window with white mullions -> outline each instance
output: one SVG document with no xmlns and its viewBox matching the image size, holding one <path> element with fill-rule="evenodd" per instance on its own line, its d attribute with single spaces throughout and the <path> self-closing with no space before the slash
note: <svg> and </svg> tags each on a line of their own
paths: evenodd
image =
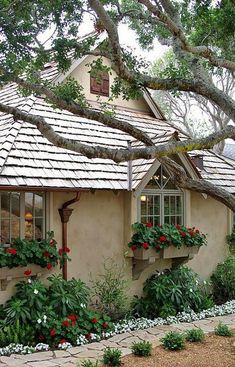
<svg viewBox="0 0 235 367">
<path fill-rule="evenodd" d="M 151 178 L 142 193 L 140 197 L 140 219 L 142 223 L 151 222 L 155 226 L 159 224 L 169 223 L 170 224 L 183 224 L 184 220 L 184 213 L 183 192 L 176 187 L 169 174 L 166 169 L 160 166 L 156 172 Z"/>
</svg>

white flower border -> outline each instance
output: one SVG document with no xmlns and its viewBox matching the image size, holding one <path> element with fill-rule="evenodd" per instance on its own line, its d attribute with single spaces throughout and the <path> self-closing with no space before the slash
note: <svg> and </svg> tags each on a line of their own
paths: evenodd
<svg viewBox="0 0 235 367">
<path fill-rule="evenodd" d="M 123 320 L 114 324 L 114 330 L 111 332 L 106 332 L 102 334 L 102 338 L 99 334 L 92 334 L 89 342 L 84 335 L 80 335 L 77 340 L 77 345 L 83 345 L 91 342 L 98 341 L 109 338 L 115 335 L 127 332 L 141 330 L 152 327 L 163 325 L 177 324 L 181 322 L 185 322 L 188 323 L 204 319 L 211 317 L 228 315 L 231 314 L 235 314 L 235 300 L 233 300 L 225 303 L 225 304 L 218 306 L 214 306 L 206 310 L 196 313 L 194 311 L 184 312 L 180 313 L 175 316 L 171 316 L 165 319 L 161 318 L 150 319 L 144 318 L 131 319 Z M 21 344 L 14 344 L 12 343 L 6 347 L 0 348 L 0 356 L 8 356 L 13 353 L 18 354 L 27 354 L 39 351 L 49 351 L 49 345 L 41 343 L 37 344 L 35 347 L 29 346 L 25 346 Z M 65 350 L 73 346 L 69 343 L 58 344 L 58 348 Z"/>
</svg>

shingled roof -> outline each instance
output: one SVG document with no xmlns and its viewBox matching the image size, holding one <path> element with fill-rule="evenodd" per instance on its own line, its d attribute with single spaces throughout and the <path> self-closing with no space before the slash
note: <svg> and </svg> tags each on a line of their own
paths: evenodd
<svg viewBox="0 0 235 367">
<path fill-rule="evenodd" d="M 46 140 L 35 127 L 25 122 L 15 121 L 11 115 L 0 113 L 0 188 L 33 188 L 44 189 L 44 188 L 73 190 L 82 189 L 105 189 L 122 190 L 135 189 L 149 170 L 154 160 L 137 160 L 132 162 L 132 181 L 130 186 L 129 177 L 129 167 L 128 163 L 117 164 L 110 160 L 98 159 L 88 159 L 80 154 L 56 147 Z M 52 108 L 43 98 L 35 97 L 22 97 L 19 93 L 15 84 L 10 84 L 0 91 L 0 102 L 17 107 L 26 112 L 44 117 L 57 133 L 65 137 L 89 144 L 97 144 L 108 147 L 126 148 L 128 140 L 133 145 L 139 144 L 130 136 L 116 129 L 111 129 L 96 121 L 76 116 L 67 111 Z M 117 117 L 132 124 L 146 132 L 157 144 L 165 143 L 171 139 L 175 131 L 179 132 L 179 137 L 184 138 L 182 132 L 163 118 L 156 118 L 153 114 L 117 108 Z M 235 174 L 234 167 L 214 153 L 207 151 L 204 155 L 204 170 L 200 173 L 205 179 L 227 189 L 231 192 L 235 192 Z M 44 73 L 44 77 L 53 81 L 59 75 L 56 65 L 48 65 Z"/>
</svg>

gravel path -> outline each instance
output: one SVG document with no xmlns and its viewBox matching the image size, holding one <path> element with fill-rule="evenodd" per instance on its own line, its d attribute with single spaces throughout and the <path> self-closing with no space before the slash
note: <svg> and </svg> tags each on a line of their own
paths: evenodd
<svg viewBox="0 0 235 367">
<path fill-rule="evenodd" d="M 3 356 L 0 357 L 0 367 L 5 367 L 9 366 L 14 367 L 76 367 L 78 363 L 86 359 L 94 361 L 102 358 L 103 351 L 107 346 L 121 349 L 123 357 L 131 354 L 131 346 L 133 342 L 148 340 L 152 343 L 153 347 L 156 347 L 160 345 L 160 338 L 167 332 L 171 330 L 185 331 L 185 330 L 199 327 L 203 329 L 206 334 L 214 331 L 214 327 L 221 321 L 235 330 L 235 314 L 223 316 L 213 317 L 204 320 L 196 321 L 192 323 L 181 323 L 173 325 L 166 325 L 149 328 L 144 330 L 134 331 L 122 334 L 116 335 L 106 340 L 99 342 L 93 343 L 83 346 L 70 348 L 66 351 L 59 350 L 35 353 L 26 355 L 21 355 L 13 354 L 9 357 Z M 129 366 L 128 359 L 123 366 Z M 223 367 L 230 367 L 229 364 L 223 364 Z M 186 365 L 194 366 L 191 362 Z M 146 367 L 151 365 L 145 364 Z M 206 363 L 205 366 L 210 367 Z M 235 363 L 230 366 L 235 366 Z M 218 365 L 211 365 L 215 367 Z M 163 366 L 168 366 L 167 364 Z M 204 366 L 203 364 L 199 366 Z"/>
</svg>

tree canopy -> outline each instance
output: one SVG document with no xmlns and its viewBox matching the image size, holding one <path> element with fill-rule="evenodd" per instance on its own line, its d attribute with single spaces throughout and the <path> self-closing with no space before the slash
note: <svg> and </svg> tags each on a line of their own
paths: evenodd
<svg viewBox="0 0 235 367">
<path fill-rule="evenodd" d="M 177 153 L 210 148 L 226 138 L 235 136 L 235 126 L 227 126 L 203 138 L 195 138 L 182 141 L 173 141 L 155 147 L 149 136 L 134 126 L 117 119 L 114 112 L 106 108 L 100 111 L 94 111 L 84 97 L 82 85 L 71 78 L 61 84 L 53 85 L 43 79 L 40 73 L 48 62 L 56 61 L 61 72 L 68 70 L 73 60 L 88 55 L 94 55 L 98 58 L 91 65 L 92 70 L 111 72 L 103 63 L 103 57 L 110 58 L 112 68 L 118 76 L 112 86 L 112 97 L 121 96 L 126 99 L 132 99 L 141 95 L 144 87 L 150 90 L 164 90 L 176 93 L 184 92 L 197 94 L 212 103 L 231 120 L 235 123 L 235 102 L 230 95 L 218 87 L 211 77 L 211 71 L 219 74 L 226 70 L 235 75 L 235 4 L 233 0 L 115 0 L 59 0 L 55 1 L 43 0 L 2 0 L 0 8 L 0 82 L 2 86 L 9 82 L 15 82 L 23 94 L 32 94 L 43 95 L 52 105 L 90 119 L 94 119 L 106 125 L 123 131 L 145 144 L 140 148 L 117 149 L 95 145 L 87 145 L 77 141 L 71 141 L 57 134 L 42 117 L 23 112 L 15 107 L 0 103 L 0 111 L 12 114 L 16 118 L 36 126 L 45 137 L 55 145 L 78 152 L 90 158 L 105 158 L 118 162 L 141 158 L 160 158 L 173 169 L 171 160 L 165 157 Z M 140 58 L 136 58 L 131 51 L 120 44 L 118 26 L 123 22 L 128 24 L 131 29 L 135 30 L 138 42 L 144 48 L 150 48 L 156 39 L 162 44 L 169 46 L 174 54 L 176 62 L 169 64 L 157 75 L 150 75 L 146 63 Z M 94 21 L 94 32 L 81 39 L 79 35 L 86 14 L 90 14 Z M 50 28 L 50 47 L 42 41 L 42 35 Z M 95 48 L 97 39 L 103 31 L 106 35 L 106 39 Z M 235 204 L 230 196 L 226 203 L 235 208 Z M 178 166 L 178 176 L 175 171 L 175 177 L 180 178 L 180 171 Z M 209 188 L 203 189 L 209 192 Z"/>
</svg>

